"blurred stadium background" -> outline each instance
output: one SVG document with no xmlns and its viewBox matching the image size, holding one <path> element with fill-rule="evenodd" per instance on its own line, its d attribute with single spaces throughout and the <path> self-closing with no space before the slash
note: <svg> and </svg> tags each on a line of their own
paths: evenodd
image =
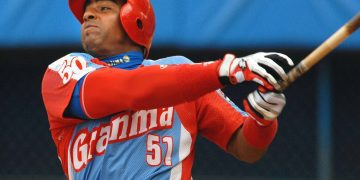
<svg viewBox="0 0 360 180">
<path fill-rule="evenodd" d="M 235 159 L 199 136 L 196 148 L 196 157 L 193 173 L 194 179 L 319 179 L 323 180 L 338 179 L 360 179 L 360 116 L 359 112 L 360 92 L 359 74 L 360 64 L 360 32 L 356 32 L 350 38 L 286 91 L 288 104 L 280 118 L 280 125 L 277 137 L 264 158 L 254 165 L 247 165 Z M 0 94 L 0 131 L 0 179 L 65 179 L 50 134 L 45 110 L 42 102 L 40 88 L 42 76 L 48 64 L 70 52 L 82 51 L 80 43 L 80 26 L 68 9 L 66 0 L 38 0 L 34 1 L 22 0 L 0 0 L 0 75 L 1 79 Z M 285 53 L 298 62 L 360 10 L 360 1 L 356 0 L 240 0 L 182 0 L 152 0 L 157 17 L 157 27 L 150 58 L 154 59 L 172 55 L 184 55 L 196 62 L 221 58 L 226 51 L 241 56 L 260 51 L 273 51 Z M 226 94 L 241 106 L 241 99 L 255 87 L 240 86 L 225 89 Z"/>
</svg>

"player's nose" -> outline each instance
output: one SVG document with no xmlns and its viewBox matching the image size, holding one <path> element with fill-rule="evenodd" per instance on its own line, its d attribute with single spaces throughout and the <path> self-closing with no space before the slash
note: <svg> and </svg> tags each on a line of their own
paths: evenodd
<svg viewBox="0 0 360 180">
<path fill-rule="evenodd" d="M 84 22 L 87 21 L 96 19 L 97 15 L 96 17 L 96 13 L 94 13 L 94 12 L 90 10 L 87 10 L 84 12 L 83 19 Z"/>
</svg>

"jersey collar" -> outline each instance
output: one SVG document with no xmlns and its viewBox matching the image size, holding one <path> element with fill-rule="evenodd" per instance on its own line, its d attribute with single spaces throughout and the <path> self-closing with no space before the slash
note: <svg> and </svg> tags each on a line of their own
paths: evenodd
<svg viewBox="0 0 360 180">
<path fill-rule="evenodd" d="M 101 60 L 106 63 L 112 67 L 124 69 L 128 69 L 129 70 L 137 68 L 138 66 L 142 64 L 142 62 L 144 59 L 143 53 L 136 51 L 131 51 L 133 52 L 128 52 L 105 58 L 105 59 Z"/>
</svg>

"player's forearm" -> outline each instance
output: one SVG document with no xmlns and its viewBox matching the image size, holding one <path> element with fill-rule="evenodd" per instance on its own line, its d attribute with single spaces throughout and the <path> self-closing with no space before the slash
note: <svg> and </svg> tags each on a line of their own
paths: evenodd
<svg viewBox="0 0 360 180">
<path fill-rule="evenodd" d="M 253 163 L 260 159 L 266 152 L 268 147 L 272 142 L 276 134 L 277 130 L 277 119 L 270 125 L 265 127 L 263 126 L 259 126 L 253 119 L 249 118 L 244 122 L 244 126 L 236 132 L 231 139 L 228 145 L 228 152 L 238 158 L 238 159 L 248 163 Z"/>
<path fill-rule="evenodd" d="M 255 148 L 247 142 L 244 136 L 243 135 L 243 129 L 239 129 L 234 135 L 230 141 L 228 147 L 228 152 L 238 159 L 244 162 L 249 163 L 253 163 L 257 161 L 263 157 L 267 150 L 267 148 L 261 149 Z"/>
<path fill-rule="evenodd" d="M 217 67 L 219 62 L 215 62 L 211 64 L 172 65 L 153 66 L 145 67 L 134 70 L 122 70 L 110 68 L 101 69 L 88 75 L 84 81 L 81 93 L 83 109 L 92 117 L 97 118 L 109 115 L 118 112 L 126 110 L 132 110 L 149 109 L 172 106 L 184 102 L 193 100 L 209 92 L 213 91 L 222 87 L 222 85 L 218 79 Z"/>
</svg>

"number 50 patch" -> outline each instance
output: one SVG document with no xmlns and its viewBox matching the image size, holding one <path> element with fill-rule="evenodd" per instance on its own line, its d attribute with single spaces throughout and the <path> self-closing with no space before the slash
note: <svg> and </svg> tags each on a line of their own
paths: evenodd
<svg viewBox="0 0 360 180">
<path fill-rule="evenodd" d="M 68 83 L 71 79 L 79 80 L 82 77 L 89 72 L 90 72 L 96 69 L 95 68 L 87 66 L 87 62 L 84 57 L 70 54 L 60 59 L 49 65 L 49 68 L 53 70 L 58 72 L 58 73 L 62 79 L 64 84 Z"/>
</svg>

